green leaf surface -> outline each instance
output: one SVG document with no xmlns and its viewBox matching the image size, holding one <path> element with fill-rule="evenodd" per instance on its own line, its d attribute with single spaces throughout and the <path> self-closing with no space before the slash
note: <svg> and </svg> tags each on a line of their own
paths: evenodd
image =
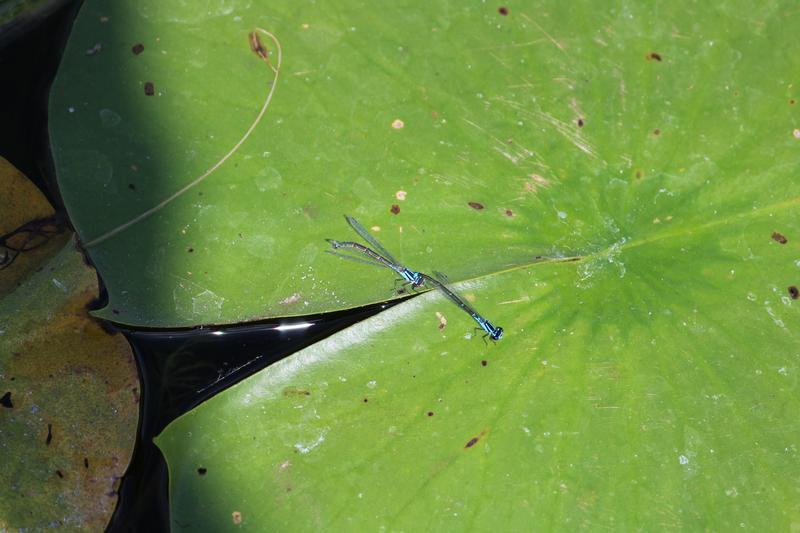
<svg viewBox="0 0 800 533">
<path fill-rule="evenodd" d="M 797 41 L 784 29 L 799 20 L 787 3 L 727 3 L 711 7 L 682 2 L 662 6 L 539 3 L 535 6 L 472 4 L 399 4 L 377 10 L 354 2 L 329 9 L 259 5 L 263 23 L 287 42 L 284 61 L 307 61 L 280 96 L 304 101 L 284 109 L 275 96 L 271 161 L 287 178 L 284 199 L 268 209 L 271 219 L 291 230 L 277 235 L 268 269 L 291 268 L 268 286 L 307 298 L 309 311 L 380 299 L 391 291 L 391 273 L 319 255 L 318 237 L 352 235 L 335 213 L 354 213 L 412 268 L 447 270 L 476 308 L 507 331 L 504 340 L 490 347 L 468 334 L 475 323 L 435 292 L 414 298 L 269 367 L 176 420 L 156 439 L 169 464 L 173 527 L 219 531 L 240 525 L 277 530 L 448 530 L 597 529 L 784 530 L 798 527 L 798 373 L 800 369 L 797 288 L 800 278 L 800 185 L 795 176 L 800 144 L 796 103 Z M 404 128 L 385 128 L 399 118 Z M 285 148 L 302 140 L 304 149 Z"/>
<path fill-rule="evenodd" d="M 4 235 L 0 273 L 0 446 L 4 458 L 0 474 L 0 530 L 39 530 L 51 528 L 102 530 L 107 524 L 117 502 L 116 488 L 130 458 L 137 424 L 139 387 L 131 350 L 121 334 L 106 331 L 86 311 L 98 294 L 96 272 L 84 262 L 68 232 L 51 224 L 36 223 L 52 216 L 52 209 L 37 188 L 7 162 L 0 158 L 0 187 L 5 209 L 0 210 L 0 228 Z"/>
<path fill-rule="evenodd" d="M 765 63 L 760 50 L 774 50 L 766 27 L 757 33 L 729 7 L 702 12 L 677 5 L 654 12 L 642 6 L 508 6 L 507 16 L 491 4 L 397 4 L 380 11 L 356 1 L 330 6 L 291 2 L 206 2 L 165 6 L 151 1 L 128 3 L 87 1 L 77 20 L 51 96 L 51 135 L 59 182 L 70 216 L 109 289 L 110 304 L 99 315 L 122 323 L 151 326 L 183 326 L 322 312 L 386 298 L 381 273 L 337 277 L 321 239 L 349 234 L 340 217 L 352 213 L 369 227 L 378 226 L 387 245 L 416 269 L 442 269 L 458 280 L 526 264 L 536 255 L 583 253 L 612 245 L 619 237 L 668 231 L 651 225 L 652 215 L 665 217 L 695 193 L 714 192 L 704 181 L 727 173 L 725 155 L 743 142 L 740 169 L 761 173 L 763 157 L 771 161 L 794 148 L 790 80 L 771 73 L 791 71 L 795 56 L 781 52 Z M 250 33 L 255 31 L 270 62 L 251 49 Z M 637 205 L 642 196 L 657 202 L 650 210 Z M 761 17 L 766 25 L 775 20 L 767 9 Z M 745 139 L 761 138 L 757 151 Z M 672 226 L 694 222 L 676 218 Z"/>
</svg>

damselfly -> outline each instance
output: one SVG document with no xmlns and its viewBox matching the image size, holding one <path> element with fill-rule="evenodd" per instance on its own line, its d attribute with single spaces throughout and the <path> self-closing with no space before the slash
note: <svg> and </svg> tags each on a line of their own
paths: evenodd
<svg viewBox="0 0 800 533">
<path fill-rule="evenodd" d="M 487 335 L 494 341 L 501 340 L 504 331 L 503 328 L 492 324 L 478 313 L 448 286 L 446 276 L 439 272 L 434 272 L 436 279 L 426 274 L 422 273 L 423 283 L 427 286 L 436 288 L 455 304 L 470 315 L 479 325 L 482 330 L 486 332 L 484 340 Z"/>
<path fill-rule="evenodd" d="M 333 248 L 338 250 L 345 249 L 355 250 L 364 255 L 368 256 L 372 261 L 365 260 L 357 257 L 334 252 L 329 252 L 335 255 L 347 259 L 374 265 L 383 266 L 391 269 L 397 273 L 404 280 L 406 284 L 410 284 L 413 288 L 417 288 L 423 284 L 423 274 L 413 271 L 403 266 L 354 218 L 346 215 L 345 217 L 347 221 L 355 231 L 371 245 L 376 251 L 369 248 L 359 243 L 350 241 L 339 241 L 332 239 L 325 239 L 331 244 Z"/>
<path fill-rule="evenodd" d="M 449 287 L 446 276 L 438 272 L 434 272 L 436 278 L 429 275 L 411 270 L 403 266 L 353 217 L 345 216 L 346 220 L 356 232 L 378 251 L 373 250 L 359 243 L 350 241 L 339 241 L 332 239 L 326 239 L 335 250 L 349 249 L 366 256 L 371 260 L 335 252 L 328 252 L 334 255 L 347 259 L 372 265 L 387 267 L 399 274 L 403 280 L 414 288 L 424 285 L 428 287 L 437 289 L 451 301 L 471 316 L 479 325 L 482 330 L 494 341 L 501 340 L 504 331 L 502 327 L 495 326 L 478 313 Z"/>
</svg>

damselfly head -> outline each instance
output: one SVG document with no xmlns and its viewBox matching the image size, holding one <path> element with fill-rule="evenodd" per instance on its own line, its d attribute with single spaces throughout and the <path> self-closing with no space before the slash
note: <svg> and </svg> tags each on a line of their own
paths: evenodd
<svg viewBox="0 0 800 533">
<path fill-rule="evenodd" d="M 336 249 L 340 248 L 341 246 L 339 242 L 333 239 L 325 239 L 326 241 L 330 243 L 333 248 Z"/>
<path fill-rule="evenodd" d="M 501 339 L 503 336 L 504 331 L 502 327 L 496 327 L 490 337 L 493 341 L 497 341 Z"/>
</svg>

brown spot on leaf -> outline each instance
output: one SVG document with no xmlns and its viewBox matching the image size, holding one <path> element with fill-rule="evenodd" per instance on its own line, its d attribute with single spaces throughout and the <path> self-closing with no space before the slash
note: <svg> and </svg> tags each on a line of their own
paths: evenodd
<svg viewBox="0 0 800 533">
<path fill-rule="evenodd" d="M 145 95 L 150 96 L 154 95 L 155 91 L 153 82 L 147 80 L 144 84 L 144 91 Z"/>
<path fill-rule="evenodd" d="M 142 53 L 144 50 L 144 45 L 140 43 L 136 43 L 132 48 L 132 52 L 134 55 L 138 55 Z"/>
<path fill-rule="evenodd" d="M 485 367 L 488 365 L 488 361 L 486 360 L 481 360 L 481 365 Z"/>
<path fill-rule="evenodd" d="M 429 417 L 435 416 L 434 415 L 433 411 L 428 411 L 427 414 L 428 418 Z"/>
<path fill-rule="evenodd" d="M 237 511 L 233 511 L 231 517 L 232 515 L 232 520 L 233 524 L 237 525 L 241 524 L 242 520 L 242 516 L 241 512 Z"/>
<path fill-rule="evenodd" d="M 656 52 L 651 52 L 647 57 L 648 60 L 654 60 L 660 62 L 662 61 L 662 58 L 660 54 Z"/>
<path fill-rule="evenodd" d="M 500 15 L 507 16 L 509 13 L 508 7 L 502 6 L 498 8 L 498 12 Z"/>
<path fill-rule="evenodd" d="M 514 216 L 514 212 L 510 209 L 506 209 L 505 211 L 505 215 L 509 217 L 513 217 Z"/>
<path fill-rule="evenodd" d="M 206 475 L 207 471 L 207 468 L 203 467 L 199 467 L 197 470 L 198 474 L 201 476 L 202 476 Z"/>
<path fill-rule="evenodd" d="M 368 403 L 368 398 L 364 397 L 366 398 L 363 398 L 363 403 Z"/>
<path fill-rule="evenodd" d="M 13 408 L 13 403 L 11 399 L 11 392 L 9 391 L 4 394 L 0 400 L 0 405 L 1 405 L 6 408 Z"/>
<path fill-rule="evenodd" d="M 64 477 L 63 473 L 59 470 L 56 470 L 56 474 L 59 478 L 63 479 Z"/>
<path fill-rule="evenodd" d="M 584 125 L 584 120 L 582 118 L 578 118 L 577 123 L 578 127 L 581 127 L 581 129 Z"/>
<path fill-rule="evenodd" d="M 635 176 L 637 179 L 641 179 L 643 174 L 642 173 L 640 170 L 638 170 L 635 172 Z"/>
<path fill-rule="evenodd" d="M 466 448 L 470 448 L 471 447 L 478 442 L 479 438 L 480 437 L 473 437 L 466 443 L 464 447 Z"/>
<path fill-rule="evenodd" d="M 87 470 L 89 467 L 89 463 L 88 458 L 84 457 L 84 466 Z"/>
<path fill-rule="evenodd" d="M 393 204 L 390 209 L 390 211 L 391 213 L 396 215 L 399 214 L 400 210 L 400 209 L 399 205 L 395 204 Z"/>
<path fill-rule="evenodd" d="M 796 286 L 793 285 L 788 288 L 789 295 L 790 293 L 791 298 L 797 300 L 800 296 L 800 289 Z"/>
<path fill-rule="evenodd" d="M 659 136 L 661 133 L 660 129 L 656 128 L 653 132 L 653 133 L 655 136 Z"/>
<path fill-rule="evenodd" d="M 46 445 L 48 446 L 51 444 L 53 436 L 52 433 L 52 424 L 48 424 L 48 430 L 46 440 Z"/>
<path fill-rule="evenodd" d="M 262 43 L 258 34 L 259 33 L 255 31 L 250 32 L 248 37 L 251 51 L 255 53 L 259 58 L 270 64 L 269 57 L 270 53 Z"/>
<path fill-rule="evenodd" d="M 187 250 L 188 253 L 192 253 L 194 252 L 194 248 L 192 247 L 188 247 Z"/>
<path fill-rule="evenodd" d="M 472 208 L 477 210 L 481 210 L 484 209 L 484 205 L 480 203 L 476 202 L 469 202 L 468 205 Z"/>
<path fill-rule="evenodd" d="M 785 244 L 789 241 L 788 240 L 785 236 L 780 233 L 776 231 L 774 231 L 771 236 L 773 240 L 781 244 Z"/>
</svg>

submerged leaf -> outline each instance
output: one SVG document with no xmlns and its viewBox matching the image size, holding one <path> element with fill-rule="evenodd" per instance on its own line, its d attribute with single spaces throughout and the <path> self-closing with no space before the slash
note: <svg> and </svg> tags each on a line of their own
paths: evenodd
<svg viewBox="0 0 800 533">
<path fill-rule="evenodd" d="M 31 251 L 22 251 L 12 264 L 0 271 L 0 379 L 0 431 L 4 460 L 0 473 L 0 530 L 60 528 L 104 529 L 117 503 L 116 487 L 129 462 L 137 425 L 139 384 L 130 348 L 121 334 L 107 331 L 87 313 L 98 292 L 96 273 L 83 260 L 63 230 Z M 0 211 L 0 228 L 19 227 L 23 221 L 51 216 L 52 209 L 23 175 L 14 175 L 6 165 L 0 173 L 0 185 L 8 208 Z"/>
</svg>

